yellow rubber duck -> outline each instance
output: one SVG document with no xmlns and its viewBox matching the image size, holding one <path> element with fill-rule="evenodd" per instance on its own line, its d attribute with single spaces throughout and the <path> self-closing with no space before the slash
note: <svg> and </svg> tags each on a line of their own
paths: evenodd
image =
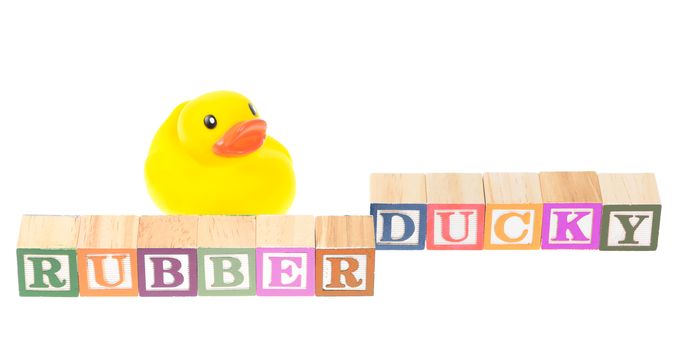
<svg viewBox="0 0 675 350">
<path fill-rule="evenodd" d="M 266 122 L 258 118 L 258 114 L 252 103 L 243 95 L 228 91 L 219 91 L 209 93 L 183 103 L 176 107 L 154 136 L 145 165 L 145 179 L 150 196 L 160 209 L 169 214 L 284 214 L 291 205 L 295 194 L 295 178 L 290 154 L 282 144 L 266 134 Z"/>
</svg>

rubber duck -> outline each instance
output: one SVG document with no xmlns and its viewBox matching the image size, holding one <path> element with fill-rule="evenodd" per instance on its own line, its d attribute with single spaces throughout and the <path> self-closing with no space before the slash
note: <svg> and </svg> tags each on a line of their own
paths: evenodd
<svg viewBox="0 0 675 350">
<path fill-rule="evenodd" d="M 145 178 L 148 191 L 155 204 L 167 214 L 283 214 L 290 208 L 295 195 L 295 178 L 290 154 L 282 144 L 266 134 L 267 124 L 260 118 L 253 104 L 244 95 L 229 91 L 215 91 L 198 97 L 177 106 L 155 134 L 145 164 Z"/>
</svg>

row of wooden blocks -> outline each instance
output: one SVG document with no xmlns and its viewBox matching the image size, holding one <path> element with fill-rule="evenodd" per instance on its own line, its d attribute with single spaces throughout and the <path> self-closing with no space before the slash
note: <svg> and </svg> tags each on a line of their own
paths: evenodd
<svg viewBox="0 0 675 350">
<path fill-rule="evenodd" d="M 441 250 L 464 249 L 587 249 L 612 250 L 655 250 L 657 247 L 661 207 L 654 174 L 597 174 L 593 172 L 545 172 L 539 173 L 433 174 L 372 174 L 371 179 L 371 214 L 374 219 L 377 249 L 434 249 Z"/>
<path fill-rule="evenodd" d="M 20 296 L 171 296 L 220 295 L 294 295 L 311 296 L 373 295 L 375 259 L 372 216 L 305 216 L 266 215 L 254 216 L 23 216 L 17 251 Z"/>
</svg>

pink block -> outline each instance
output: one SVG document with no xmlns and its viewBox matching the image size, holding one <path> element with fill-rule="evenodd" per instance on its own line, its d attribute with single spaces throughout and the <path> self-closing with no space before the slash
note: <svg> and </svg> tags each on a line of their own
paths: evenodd
<svg viewBox="0 0 675 350">
<path fill-rule="evenodd" d="M 483 249 L 483 240 L 485 205 L 481 204 L 429 204 L 427 211 L 427 249 L 432 250 L 478 250 Z"/>
<path fill-rule="evenodd" d="M 256 269 L 257 295 L 264 296 L 313 296 L 315 288 L 315 248 L 256 248 Z"/>
</svg>

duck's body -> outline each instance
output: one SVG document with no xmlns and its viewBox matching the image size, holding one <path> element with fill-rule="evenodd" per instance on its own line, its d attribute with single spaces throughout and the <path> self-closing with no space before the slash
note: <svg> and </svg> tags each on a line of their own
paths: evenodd
<svg viewBox="0 0 675 350">
<path fill-rule="evenodd" d="M 215 92 L 184 103 L 177 107 L 156 133 L 145 164 L 145 178 L 149 193 L 160 209 L 169 214 L 276 214 L 285 213 L 292 203 L 295 192 L 295 179 L 290 156 L 282 144 L 265 134 L 265 123 L 256 118 L 255 111 L 245 97 L 231 92 Z M 206 121 L 213 117 L 213 127 Z"/>
</svg>

